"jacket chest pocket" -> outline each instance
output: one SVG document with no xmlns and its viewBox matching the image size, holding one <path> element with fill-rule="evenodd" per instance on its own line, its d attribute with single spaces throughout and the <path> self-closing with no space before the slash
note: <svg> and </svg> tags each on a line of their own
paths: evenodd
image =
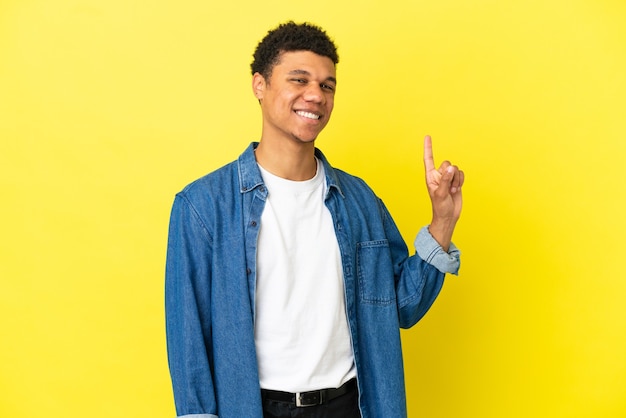
<svg viewBox="0 0 626 418">
<path fill-rule="evenodd" d="M 394 273 L 388 241 L 386 240 L 378 240 L 357 243 L 357 253 L 356 257 L 358 285 L 361 301 L 365 303 L 381 305 L 387 305 L 393 303 L 396 298 L 395 290 Z"/>
</svg>

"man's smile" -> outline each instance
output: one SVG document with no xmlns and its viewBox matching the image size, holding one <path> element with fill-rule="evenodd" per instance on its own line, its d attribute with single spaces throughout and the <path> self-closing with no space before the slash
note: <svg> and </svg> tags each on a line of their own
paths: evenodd
<svg viewBox="0 0 626 418">
<path fill-rule="evenodd" d="M 303 111 L 299 110 L 294 112 L 300 116 L 311 119 L 317 120 L 321 119 L 321 115 L 317 115 L 317 114 L 311 112 Z"/>
</svg>

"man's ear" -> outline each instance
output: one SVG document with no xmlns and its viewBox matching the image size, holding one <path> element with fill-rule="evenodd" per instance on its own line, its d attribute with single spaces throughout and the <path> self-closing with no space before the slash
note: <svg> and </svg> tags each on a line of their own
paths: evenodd
<svg viewBox="0 0 626 418">
<path fill-rule="evenodd" d="M 260 73 L 256 72 L 253 76 L 252 83 L 253 94 L 254 94 L 256 98 L 260 101 L 263 99 L 264 91 L 265 91 L 266 83 L 265 79 Z"/>
</svg>

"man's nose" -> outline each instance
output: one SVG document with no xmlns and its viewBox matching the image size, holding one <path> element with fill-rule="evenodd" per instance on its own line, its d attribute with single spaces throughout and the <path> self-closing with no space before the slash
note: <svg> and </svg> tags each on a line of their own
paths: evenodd
<svg viewBox="0 0 626 418">
<path fill-rule="evenodd" d="M 318 103 L 323 103 L 325 99 L 322 88 L 319 84 L 315 83 L 309 83 L 305 92 L 304 99 L 307 101 Z"/>
</svg>

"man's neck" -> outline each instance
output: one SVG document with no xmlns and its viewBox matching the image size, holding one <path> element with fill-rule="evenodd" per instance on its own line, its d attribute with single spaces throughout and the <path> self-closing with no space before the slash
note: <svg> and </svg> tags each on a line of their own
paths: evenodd
<svg viewBox="0 0 626 418">
<path fill-rule="evenodd" d="M 277 176 L 288 180 L 299 181 L 309 180 L 315 176 L 317 167 L 314 155 L 314 143 L 278 142 L 262 139 L 257 147 L 255 151 L 256 160 L 264 169 Z"/>
</svg>

